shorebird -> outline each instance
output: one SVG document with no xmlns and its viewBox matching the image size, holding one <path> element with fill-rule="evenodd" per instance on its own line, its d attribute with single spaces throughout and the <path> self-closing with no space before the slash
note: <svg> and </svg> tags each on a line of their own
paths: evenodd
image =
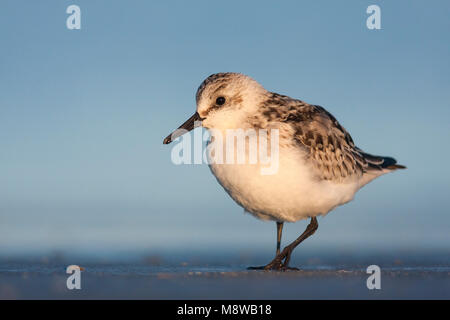
<svg viewBox="0 0 450 320">
<path fill-rule="evenodd" d="M 352 200 L 357 191 L 372 180 L 386 173 L 407 167 L 398 164 L 394 158 L 368 154 L 357 147 L 349 133 L 340 124 L 333 115 L 320 106 L 269 91 L 250 77 L 239 73 L 216 73 L 205 79 L 198 89 L 196 95 L 196 113 L 178 128 L 185 132 L 194 129 L 196 121 L 207 129 L 222 132 L 232 129 L 277 129 L 279 133 L 279 166 L 276 174 L 262 175 L 259 169 L 262 164 L 234 164 L 210 163 L 209 167 L 219 183 L 232 198 L 249 213 L 260 219 L 276 221 L 277 238 L 275 258 L 265 266 L 250 268 L 269 270 L 288 270 L 292 252 L 303 241 L 314 233 L 318 227 L 317 216 L 325 215 L 335 208 Z M 304 219 L 311 219 L 306 230 L 294 241 L 281 251 L 280 246 L 283 226 L 284 222 L 295 222 Z M 163 144 L 169 144 L 181 134 L 175 131 L 164 139 Z"/>
</svg>

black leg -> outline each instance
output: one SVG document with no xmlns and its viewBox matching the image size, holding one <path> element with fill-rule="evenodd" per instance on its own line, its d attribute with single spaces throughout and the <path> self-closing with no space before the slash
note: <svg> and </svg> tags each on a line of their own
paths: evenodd
<svg viewBox="0 0 450 320">
<path fill-rule="evenodd" d="M 280 248 L 282 233 L 283 226 L 283 222 L 276 222 L 277 230 L 277 242 L 276 255 L 277 257 L 280 253 Z M 264 270 L 266 266 L 259 266 L 255 267 L 249 267 L 246 269 L 253 270 Z"/>
<path fill-rule="evenodd" d="M 264 267 L 265 270 L 286 270 L 290 269 L 288 266 L 291 256 L 293 250 L 303 241 L 309 237 L 314 234 L 318 227 L 317 218 L 313 217 L 307 227 L 305 231 L 293 242 L 284 248 L 282 252 L 276 256 L 274 260 L 272 260 L 269 264 Z"/>
<path fill-rule="evenodd" d="M 282 233 L 283 226 L 283 222 L 277 222 L 277 241 L 276 256 L 280 254 L 280 248 Z"/>
</svg>

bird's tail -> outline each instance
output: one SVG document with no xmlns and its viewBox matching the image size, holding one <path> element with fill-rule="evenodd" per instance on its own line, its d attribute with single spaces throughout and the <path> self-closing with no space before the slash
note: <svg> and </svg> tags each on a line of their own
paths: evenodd
<svg viewBox="0 0 450 320">
<path fill-rule="evenodd" d="M 377 156 L 369 154 L 362 152 L 362 155 L 367 162 L 368 166 L 368 170 L 389 170 L 406 169 L 406 166 L 398 164 L 397 163 L 396 159 L 395 159 L 391 157 Z"/>
<path fill-rule="evenodd" d="M 406 169 L 407 167 L 403 165 L 397 164 L 392 165 L 385 168 L 392 170 L 402 169 Z"/>
<path fill-rule="evenodd" d="M 396 160 L 392 157 L 376 156 L 359 151 L 364 158 L 366 166 L 365 167 L 365 171 L 362 179 L 360 182 L 361 187 L 376 178 L 384 174 L 394 171 L 398 169 L 406 169 L 406 166 L 398 164 Z"/>
</svg>

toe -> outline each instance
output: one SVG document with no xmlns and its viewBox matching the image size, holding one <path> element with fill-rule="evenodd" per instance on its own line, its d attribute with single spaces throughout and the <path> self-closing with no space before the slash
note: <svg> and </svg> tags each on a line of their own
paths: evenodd
<svg viewBox="0 0 450 320">
<path fill-rule="evenodd" d="M 251 266 L 246 269 L 248 270 L 264 270 L 265 268 L 265 266 Z"/>
</svg>

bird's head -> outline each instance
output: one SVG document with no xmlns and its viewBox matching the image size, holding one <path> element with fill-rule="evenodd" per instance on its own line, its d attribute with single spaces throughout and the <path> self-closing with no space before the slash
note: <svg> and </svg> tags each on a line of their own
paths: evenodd
<svg viewBox="0 0 450 320">
<path fill-rule="evenodd" d="M 174 132 L 164 139 L 164 144 L 168 144 L 174 139 L 186 132 L 195 128 L 195 123 L 201 123 L 202 126 L 208 128 L 236 128 L 241 118 L 255 112 L 260 102 L 264 100 L 266 91 L 260 84 L 248 76 L 238 73 L 216 73 L 205 79 L 199 87 L 196 94 L 197 109 L 195 114 L 184 123 Z"/>
</svg>

